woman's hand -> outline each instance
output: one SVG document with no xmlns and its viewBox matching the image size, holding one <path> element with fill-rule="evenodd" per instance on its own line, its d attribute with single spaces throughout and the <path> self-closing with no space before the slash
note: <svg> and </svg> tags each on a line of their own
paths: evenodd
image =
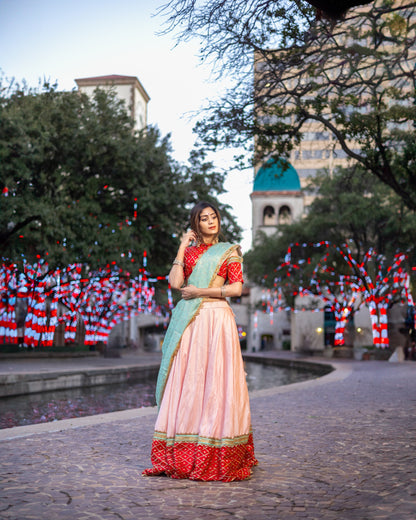
<svg viewBox="0 0 416 520">
<path fill-rule="evenodd" d="M 187 300 L 199 297 L 199 288 L 193 285 L 189 285 L 180 289 L 182 296 L 183 299 Z"/>
<path fill-rule="evenodd" d="M 180 247 L 185 247 L 185 248 L 189 246 L 191 242 L 197 242 L 197 237 L 195 232 L 191 230 L 183 234 L 181 240 Z"/>
</svg>

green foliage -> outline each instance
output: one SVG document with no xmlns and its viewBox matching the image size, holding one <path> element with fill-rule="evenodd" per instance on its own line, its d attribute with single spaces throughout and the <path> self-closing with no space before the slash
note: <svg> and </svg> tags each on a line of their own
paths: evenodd
<svg viewBox="0 0 416 520">
<path fill-rule="evenodd" d="M 0 84 L 0 192 L 7 188 L 8 196 L 0 196 L 0 252 L 3 257 L 15 261 L 26 259 L 31 262 L 38 256 L 47 258 L 51 267 L 77 262 L 98 266 L 113 262 L 133 272 L 140 264 L 143 251 L 148 251 L 152 272 L 165 275 L 177 248 L 179 234 L 187 227 L 190 208 L 196 200 L 208 198 L 216 204 L 216 195 L 223 192 L 223 176 L 213 171 L 212 164 L 204 163 L 204 153 L 193 154 L 190 167 L 181 166 L 172 159 L 169 137 L 162 138 L 156 128 L 147 128 L 140 132 L 134 132 L 131 119 L 114 93 L 97 90 L 92 99 L 78 92 L 59 92 L 56 87 L 45 84 L 41 89 L 15 88 L 10 91 Z M 230 239 L 238 239 L 241 230 L 224 207 Z M 137 203 L 137 218 L 133 215 Z"/>
<path fill-rule="evenodd" d="M 370 248 L 374 247 L 379 253 L 391 257 L 398 250 L 404 251 L 413 245 L 416 235 L 415 225 L 416 221 L 414 212 L 405 207 L 403 200 L 384 184 L 377 180 L 357 164 L 350 168 L 339 168 L 332 177 L 326 173 L 319 174 L 311 183 L 308 189 L 317 190 L 318 195 L 310 206 L 305 222 L 308 227 L 307 233 L 318 240 L 326 240 L 340 244 L 351 240 L 358 259 Z"/>
</svg>

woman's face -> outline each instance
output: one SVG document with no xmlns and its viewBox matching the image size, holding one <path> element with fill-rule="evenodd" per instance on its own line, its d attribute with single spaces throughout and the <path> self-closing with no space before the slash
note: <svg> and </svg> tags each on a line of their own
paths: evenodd
<svg viewBox="0 0 416 520">
<path fill-rule="evenodd" d="M 215 239 L 219 232 L 219 223 L 217 215 L 214 209 L 210 207 L 207 207 L 202 210 L 199 216 L 199 227 L 201 234 L 203 238 L 205 243 L 211 243 Z"/>
</svg>

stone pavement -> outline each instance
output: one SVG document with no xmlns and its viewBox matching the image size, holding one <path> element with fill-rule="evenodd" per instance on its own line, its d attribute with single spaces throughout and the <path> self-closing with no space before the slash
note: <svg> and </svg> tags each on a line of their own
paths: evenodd
<svg viewBox="0 0 416 520">
<path fill-rule="evenodd" d="M 331 363 L 338 369 L 320 379 L 251 393 L 251 401 L 255 448 L 259 464 L 250 480 L 232 483 L 183 481 L 160 477 L 141 477 L 141 471 L 148 466 L 153 429 L 156 413 L 154 409 L 131 410 L 99 416 L 0 430 L 0 518 L 11 520 L 114 520 L 221 520 L 226 519 L 259 520 L 313 519 L 318 520 L 416 520 L 416 363 L 363 362 L 340 360 Z"/>
<path fill-rule="evenodd" d="M 161 353 L 156 352 L 122 351 L 122 357 L 114 358 L 100 356 L 74 357 L 32 357 L 28 354 L 24 357 L 0 357 L 0 376 L 10 374 L 48 373 L 55 372 L 71 372 L 75 370 L 95 370 L 118 367 L 142 365 L 151 365 L 156 363 L 160 363 Z"/>
</svg>

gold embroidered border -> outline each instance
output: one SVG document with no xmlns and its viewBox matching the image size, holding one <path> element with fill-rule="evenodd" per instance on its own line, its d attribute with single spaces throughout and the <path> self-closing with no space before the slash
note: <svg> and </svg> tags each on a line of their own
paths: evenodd
<svg viewBox="0 0 416 520">
<path fill-rule="evenodd" d="M 179 443 L 186 443 L 204 445 L 217 448 L 222 447 L 232 447 L 238 445 L 247 444 L 252 431 L 247 434 L 245 434 L 231 438 L 222 438 L 220 439 L 200 436 L 197 434 L 175 434 L 175 437 L 167 437 L 167 433 L 163 432 L 155 431 L 152 439 L 164 442 L 169 446 Z"/>
<path fill-rule="evenodd" d="M 208 284 L 208 288 L 211 287 L 223 263 L 231 253 L 241 247 L 239 246 L 241 245 L 232 245 L 231 247 L 226 250 L 219 261 L 211 279 L 210 283 Z"/>
<path fill-rule="evenodd" d="M 230 256 L 227 260 L 227 265 L 229 265 L 231 263 L 243 263 L 243 258 L 239 256 Z"/>
</svg>

